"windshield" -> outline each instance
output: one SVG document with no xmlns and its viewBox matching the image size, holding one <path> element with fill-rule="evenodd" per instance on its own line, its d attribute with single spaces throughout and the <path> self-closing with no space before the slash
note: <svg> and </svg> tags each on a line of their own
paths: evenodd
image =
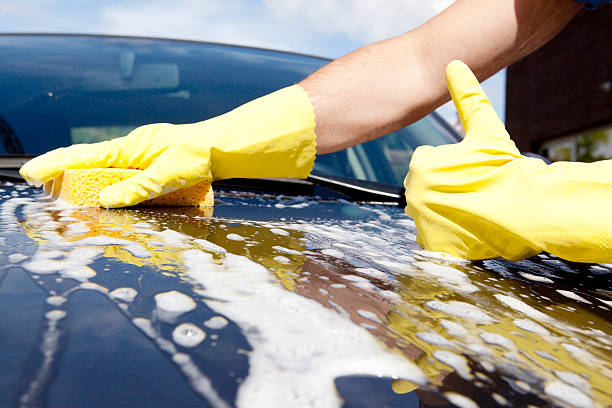
<svg viewBox="0 0 612 408">
<path fill-rule="evenodd" d="M 8 35 L 0 37 L 0 91 L 0 154 L 41 154 L 52 149 L 78 143 L 91 143 L 122 136 L 141 125 L 160 122 L 175 123 L 191 123 L 218 116 L 248 101 L 299 81 L 329 61 L 325 59 L 257 49 L 191 42 L 135 38 L 76 36 Z M 436 145 L 455 142 L 457 138 L 435 117 L 431 115 L 409 127 L 379 139 L 339 152 L 317 157 L 314 173 L 399 185 L 407 172 L 412 151 L 421 144 Z"/>
</svg>

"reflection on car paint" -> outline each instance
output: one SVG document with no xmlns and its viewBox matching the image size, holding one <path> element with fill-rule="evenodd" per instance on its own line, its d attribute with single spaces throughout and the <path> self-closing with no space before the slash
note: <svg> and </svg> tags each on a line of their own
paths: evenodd
<svg viewBox="0 0 612 408">
<path fill-rule="evenodd" d="M 338 406 L 341 402 L 333 387 L 333 378 L 354 374 L 384 375 L 400 379 L 392 384 L 396 392 L 416 391 L 423 402 L 436 396 L 460 406 L 567 404 L 580 407 L 607 405 L 612 397 L 609 391 L 612 372 L 608 358 L 612 344 L 609 316 L 609 288 L 581 289 L 564 285 L 560 274 L 576 274 L 576 266 L 545 255 L 516 263 L 495 260 L 475 263 L 424 251 L 415 243 L 415 225 L 399 211 L 381 206 L 346 203 L 345 211 L 371 214 L 369 219 L 292 218 L 261 221 L 215 217 L 198 209 L 132 210 L 65 209 L 43 199 L 11 194 L 0 201 L 3 235 L 24 230 L 40 245 L 33 257 L 12 253 L 12 263 L 19 264 L 48 292 L 47 338 L 62 337 L 63 306 L 74 291 L 85 289 L 103 292 L 123 311 L 125 316 L 175 361 L 195 390 L 213 406 L 256 406 L 290 401 L 292 406 L 320 404 Z M 249 374 L 239 380 L 235 401 L 219 395 L 212 382 L 214 375 L 190 356 L 190 348 L 213 341 L 210 329 L 223 331 L 229 321 L 239 326 L 253 349 L 240 351 L 249 357 Z M 158 273 L 176 281 L 177 288 L 152 294 L 154 309 L 134 314 L 133 305 L 143 295 L 138 287 L 104 285 L 123 270 L 101 268 L 103 258 L 118 260 L 123 264 L 154 268 Z M 315 200 L 287 198 L 250 199 L 220 194 L 227 206 L 259 206 L 305 212 L 321 205 Z M 30 384 L 44 379 L 60 344 L 43 338 L 49 348 Z M 204 303 L 216 313 L 204 321 L 177 321 L 178 317 Z M 585 268 L 600 277 L 610 273 L 610 265 L 590 265 Z M 160 330 L 161 322 L 174 325 L 171 331 Z M 29 389 L 21 396 L 29 398 L 36 393 Z M 54 280 L 40 280 L 49 274 Z"/>
</svg>

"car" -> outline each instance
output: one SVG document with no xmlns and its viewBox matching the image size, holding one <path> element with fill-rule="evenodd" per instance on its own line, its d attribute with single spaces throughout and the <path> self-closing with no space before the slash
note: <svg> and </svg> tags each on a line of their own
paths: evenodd
<svg viewBox="0 0 612 408">
<path fill-rule="evenodd" d="M 458 142 L 462 138 L 435 113 L 390 135 L 337 153 L 319 156 L 309 179 L 239 179 L 214 182 L 215 207 L 102 209 L 69 207 L 21 181 L 17 169 L 30 158 L 54 148 L 121 137 L 139 125 L 156 122 L 189 123 L 217 116 L 250 100 L 295 83 L 330 61 L 322 58 L 263 49 L 168 39 L 88 35 L 2 34 L 0 42 L 0 406 L 31 407 L 438 407 L 515 406 L 604 407 L 612 404 L 611 264 L 575 264 L 545 253 L 516 263 L 498 259 L 473 262 L 422 249 L 416 241 L 416 225 L 404 212 L 403 180 L 416 147 Z"/>
</svg>

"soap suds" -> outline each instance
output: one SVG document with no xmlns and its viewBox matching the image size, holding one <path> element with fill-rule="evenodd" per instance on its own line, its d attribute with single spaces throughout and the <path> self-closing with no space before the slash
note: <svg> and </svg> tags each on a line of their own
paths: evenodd
<svg viewBox="0 0 612 408">
<path fill-rule="evenodd" d="M 272 280 L 270 272 L 264 267 L 246 258 L 231 254 L 226 255 L 221 266 L 214 263 L 210 254 L 197 250 L 183 251 L 183 258 L 190 277 L 199 282 L 218 299 L 223 301 L 206 302 L 210 307 L 226 316 L 239 325 L 253 348 L 249 356 L 250 366 L 249 375 L 242 383 L 238 391 L 237 406 L 248 407 L 289 406 L 295 407 L 326 406 L 340 406 L 341 402 L 335 390 L 333 381 L 338 376 L 356 374 L 386 376 L 406 379 L 418 384 L 426 383 L 427 379 L 420 369 L 409 361 L 386 349 L 365 330 L 331 309 L 327 309 L 317 302 L 286 290 Z"/>
<path fill-rule="evenodd" d="M 226 236 L 227 239 L 235 241 L 243 241 L 246 239 L 242 236 L 234 233 L 231 233 Z"/>
<path fill-rule="evenodd" d="M 450 402 L 460 408 L 479 408 L 479 406 L 471 399 L 463 395 L 453 392 L 445 392 L 444 395 Z"/>
<path fill-rule="evenodd" d="M 206 335 L 204 331 L 197 326 L 191 323 L 182 323 L 174 329 L 172 333 L 172 337 L 174 342 L 179 345 L 187 348 L 191 348 L 195 347 L 201 343 L 205 339 Z"/>
<path fill-rule="evenodd" d="M 112 290 L 109 294 L 111 298 L 122 301 L 127 302 L 131 302 L 134 300 L 138 293 L 136 290 L 130 287 L 123 287 Z"/>
<path fill-rule="evenodd" d="M 570 291 L 557 289 L 556 291 L 560 294 L 568 298 L 589 304 L 593 303 L 585 299 L 579 295 L 575 293 Z"/>
<path fill-rule="evenodd" d="M 128 252 L 135 257 L 145 259 L 145 258 L 149 258 L 152 256 L 150 252 L 143 246 L 139 244 L 132 244 L 124 247 L 122 249 Z"/>
<path fill-rule="evenodd" d="M 21 253 L 13 253 L 8 256 L 8 259 L 10 263 L 18 263 L 24 260 L 30 258 L 26 255 Z"/>
<path fill-rule="evenodd" d="M 174 290 L 157 294 L 154 297 L 157 307 L 166 311 L 179 314 L 186 313 L 195 309 L 197 305 L 191 297 L 180 292 Z"/>
<path fill-rule="evenodd" d="M 510 340 L 500 334 L 487 332 L 484 332 L 479 335 L 483 341 L 488 344 L 497 345 L 506 348 L 510 349 L 514 348 L 514 343 Z"/>
<path fill-rule="evenodd" d="M 277 228 L 273 228 L 269 231 L 275 234 L 285 236 L 289 236 L 289 232 L 282 229 Z"/>
<path fill-rule="evenodd" d="M 435 300 L 425 303 L 428 308 L 461 318 L 474 321 L 483 324 L 491 324 L 495 322 L 493 318 L 485 312 L 476 306 L 465 302 L 455 301 L 444 302 Z"/>
<path fill-rule="evenodd" d="M 192 241 L 201 248 L 205 250 L 217 253 L 227 253 L 226 249 L 211 242 L 206 240 L 200 239 L 196 239 Z"/>
<path fill-rule="evenodd" d="M 415 336 L 429 344 L 445 347 L 452 347 L 452 344 L 444 337 L 434 332 L 417 332 Z"/>
<path fill-rule="evenodd" d="M 455 322 L 444 319 L 440 319 L 440 324 L 445 328 L 449 335 L 456 337 L 461 337 L 459 338 L 465 337 L 469 334 L 468 330 L 459 324 Z"/>
<path fill-rule="evenodd" d="M 292 261 L 288 258 L 283 256 L 276 256 L 272 259 L 279 263 L 286 264 L 288 264 Z"/>
<path fill-rule="evenodd" d="M 323 254 L 331 257 L 342 258 L 344 257 L 344 254 L 341 252 L 337 250 L 332 248 L 327 248 L 329 249 L 325 249 L 321 250 L 322 255 Z"/>
<path fill-rule="evenodd" d="M 224 328 L 228 323 L 227 319 L 221 316 L 214 316 L 204 322 L 204 325 L 209 328 L 218 330 Z"/>
<path fill-rule="evenodd" d="M 546 277 L 538 275 L 534 275 L 529 273 L 523 272 L 519 272 L 520 275 L 526 279 L 533 281 L 541 282 L 546 283 L 554 283 L 554 281 Z"/>
<path fill-rule="evenodd" d="M 522 301 L 513 297 L 507 295 L 495 294 L 494 297 L 507 306 L 535 320 L 542 321 L 546 322 L 552 320 L 549 316 L 539 311 L 528 305 Z"/>
<path fill-rule="evenodd" d="M 547 329 L 537 323 L 536 323 L 529 319 L 515 319 L 513 322 L 516 326 L 524 330 L 535 333 L 541 335 L 548 335 L 551 333 Z"/>
<path fill-rule="evenodd" d="M 472 380 L 473 378 L 471 371 L 467 363 L 467 360 L 462 356 L 446 350 L 437 350 L 432 354 L 436 359 L 449 366 L 453 368 L 460 376 L 466 380 Z"/>
<path fill-rule="evenodd" d="M 294 250 L 280 246 L 274 246 L 271 248 L 277 251 L 286 253 L 291 254 L 298 255 L 302 255 L 302 252 Z"/>
<path fill-rule="evenodd" d="M 586 395 L 578 389 L 560 381 L 550 381 L 544 388 L 544 392 L 549 395 L 565 403 L 578 408 L 590 408 L 594 407 L 593 401 Z"/>
</svg>

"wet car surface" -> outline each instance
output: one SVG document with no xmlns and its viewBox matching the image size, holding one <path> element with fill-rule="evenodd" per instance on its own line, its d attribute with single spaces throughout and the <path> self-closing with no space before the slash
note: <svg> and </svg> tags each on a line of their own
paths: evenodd
<svg viewBox="0 0 612 408">
<path fill-rule="evenodd" d="M 313 57 L 221 45 L 139 38 L 33 35 L 0 37 L 0 226 L 0 406 L 14 407 L 202 407 L 447 407 L 502 406 L 606 407 L 612 404 L 612 265 L 571 263 L 543 254 L 517 263 L 498 260 L 471 262 L 424 250 L 417 244 L 415 224 L 403 212 L 401 181 L 406 172 L 413 149 L 422 144 L 452 143 L 459 140 L 435 114 L 397 133 L 338 153 L 318 157 L 310 180 L 238 180 L 215 184 L 215 208 L 132 208 L 111 210 L 67 207 L 20 181 L 16 171 L 22 162 L 51 148 L 121 136 L 140 124 L 163 121 L 182 123 L 210 118 L 262 94 L 296 82 L 327 61 Z"/>
<path fill-rule="evenodd" d="M 2 405 L 33 406 L 115 406 L 335 406 L 345 399 L 345 406 L 420 406 L 475 406 L 606 406 L 610 400 L 610 265 L 570 264 L 544 254 L 518 263 L 495 260 L 474 263 L 422 250 L 415 242 L 415 226 L 398 206 L 315 199 L 310 197 L 260 196 L 234 191 L 219 191 L 214 209 L 137 209 L 113 210 L 64 208 L 23 184 L 0 186 L 2 261 L 0 295 L 3 313 L 2 389 Z"/>
</svg>

